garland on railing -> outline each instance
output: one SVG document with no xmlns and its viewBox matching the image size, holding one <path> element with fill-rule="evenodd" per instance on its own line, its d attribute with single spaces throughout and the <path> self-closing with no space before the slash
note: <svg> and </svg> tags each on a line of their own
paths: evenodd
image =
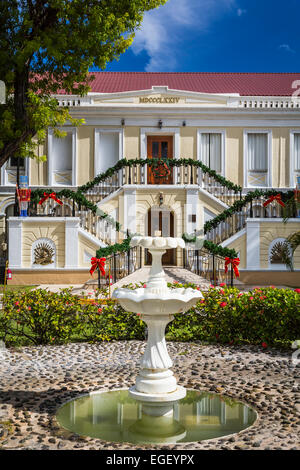
<svg viewBox="0 0 300 470">
<path fill-rule="evenodd" d="M 238 256 L 236 251 L 233 249 L 226 248 L 207 240 L 204 240 L 203 244 L 203 248 L 204 248 L 212 254 L 217 256 L 224 257 L 235 258 Z M 184 233 L 181 238 L 187 243 L 195 243 L 198 236 L 194 235 L 188 235 Z"/>
<path fill-rule="evenodd" d="M 130 168 L 137 165 L 145 166 L 147 164 L 155 168 L 159 163 L 159 159 L 156 158 L 152 159 L 147 158 L 145 159 L 128 159 L 124 158 L 120 160 L 115 165 L 104 172 L 96 176 L 95 178 L 84 185 L 80 186 L 79 189 L 81 192 L 85 192 L 91 189 L 96 185 L 104 181 L 108 178 L 112 176 L 118 171 L 126 167 Z M 182 159 L 164 159 L 164 162 L 170 167 L 188 166 L 199 167 L 205 173 L 214 178 L 217 182 L 236 193 L 240 192 L 242 189 L 240 186 L 233 183 L 217 173 L 216 171 L 209 168 L 202 162 L 198 160 L 181 158 Z"/>
<path fill-rule="evenodd" d="M 130 243 L 131 237 L 127 237 L 127 238 L 122 241 L 124 242 L 119 243 L 115 243 L 115 244 L 104 247 L 99 248 L 96 252 L 96 254 L 97 258 L 106 257 L 106 258 L 114 254 L 129 251 L 130 247 Z"/>
<path fill-rule="evenodd" d="M 51 188 L 47 188 L 47 193 L 55 193 L 57 197 L 65 197 L 70 199 L 74 201 L 79 205 L 83 207 L 87 210 L 91 210 L 93 214 L 97 215 L 100 219 L 104 219 L 111 216 L 101 210 L 101 214 L 97 205 L 88 200 L 83 193 L 79 190 L 75 192 L 69 189 L 64 189 L 57 191 Z M 41 199 L 44 195 L 45 189 L 38 188 L 32 191 L 31 194 L 31 202 L 38 204 Z M 116 229 L 116 231 L 119 231 L 121 226 L 119 222 L 114 221 Z"/>
<path fill-rule="evenodd" d="M 236 201 L 228 208 L 211 220 L 206 222 L 204 225 L 204 234 L 215 228 L 222 222 L 226 221 L 226 219 L 230 217 L 236 213 L 240 212 L 243 207 L 247 205 L 251 201 L 260 197 L 266 197 L 268 198 L 280 194 L 282 202 L 287 202 L 293 197 L 294 191 L 283 192 L 276 190 L 256 190 L 250 192 L 242 199 Z"/>
</svg>

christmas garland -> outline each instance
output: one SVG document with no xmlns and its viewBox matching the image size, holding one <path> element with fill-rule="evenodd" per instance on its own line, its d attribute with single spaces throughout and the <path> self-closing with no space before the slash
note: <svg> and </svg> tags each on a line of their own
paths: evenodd
<svg viewBox="0 0 300 470">
<path fill-rule="evenodd" d="M 130 247 L 130 243 L 131 237 L 126 237 L 128 238 L 124 239 L 122 243 L 117 243 L 113 245 L 110 245 L 106 247 L 103 247 L 97 250 L 96 253 L 97 258 L 106 257 L 106 258 L 110 256 L 111 255 L 124 252 L 129 251 Z"/>
<path fill-rule="evenodd" d="M 204 248 L 212 254 L 218 256 L 223 257 L 236 258 L 237 256 L 237 252 L 233 249 L 226 248 L 207 240 L 204 240 L 203 247 Z M 195 243 L 197 238 L 196 235 L 188 235 L 184 233 L 181 238 L 187 243 Z"/>
<path fill-rule="evenodd" d="M 100 219 L 104 219 L 110 216 L 106 213 L 101 210 L 101 214 L 97 213 L 99 210 L 98 206 L 87 199 L 85 195 L 79 190 L 75 192 L 69 189 L 63 189 L 59 191 L 51 188 L 47 188 L 47 193 L 55 193 L 57 197 L 64 197 L 69 199 L 75 202 L 82 207 L 87 210 L 91 210 L 93 214 L 97 215 Z M 44 195 L 45 189 L 38 188 L 32 191 L 31 194 L 31 201 L 37 205 Z M 117 231 L 119 231 L 121 226 L 119 222 L 114 221 Z"/>
<path fill-rule="evenodd" d="M 117 164 L 97 176 L 92 180 L 78 188 L 78 190 L 84 193 L 100 183 L 113 176 L 118 171 L 126 167 L 130 168 L 138 165 L 145 166 L 147 164 L 153 168 L 157 167 L 161 163 L 160 159 L 128 159 L 123 158 L 117 162 Z M 201 168 L 202 171 L 215 179 L 219 183 L 226 188 L 238 193 L 243 190 L 240 186 L 233 183 L 217 173 L 216 171 L 211 169 L 198 160 L 181 158 L 182 159 L 164 159 L 163 161 L 169 169 L 173 167 L 190 166 Z"/>
<path fill-rule="evenodd" d="M 204 224 L 204 233 L 207 233 L 218 226 L 222 222 L 226 221 L 228 218 L 237 213 L 250 202 L 257 198 L 262 197 L 268 198 L 280 194 L 282 202 L 287 203 L 293 197 L 294 191 L 283 192 L 276 190 L 270 189 L 272 190 L 257 190 L 249 192 L 243 199 L 235 201 L 232 206 L 226 209 L 212 220 L 208 221 Z"/>
</svg>

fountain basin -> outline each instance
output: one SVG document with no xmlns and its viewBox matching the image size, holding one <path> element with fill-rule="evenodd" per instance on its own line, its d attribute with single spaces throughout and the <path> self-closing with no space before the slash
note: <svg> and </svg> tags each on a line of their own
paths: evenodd
<svg viewBox="0 0 300 470">
<path fill-rule="evenodd" d="M 249 406 L 239 401 L 216 394 L 187 389 L 187 396 L 173 404 L 173 413 L 167 416 L 150 416 L 144 413 L 144 404 L 131 398 L 127 390 L 122 390 L 92 392 L 87 395 L 71 400 L 58 409 L 56 418 L 61 427 L 80 435 L 101 439 L 110 442 L 126 442 L 134 444 L 168 444 L 197 442 L 235 434 L 248 428 L 254 424 L 257 418 L 257 412 Z"/>
<path fill-rule="evenodd" d="M 117 299 L 120 304 L 125 310 L 146 315 L 166 315 L 185 312 L 195 305 L 194 304 L 204 297 L 201 292 L 190 288 L 167 289 L 162 289 L 159 295 L 146 288 L 139 288 L 134 290 L 123 288 L 118 288 L 113 293 L 113 298 Z"/>
</svg>

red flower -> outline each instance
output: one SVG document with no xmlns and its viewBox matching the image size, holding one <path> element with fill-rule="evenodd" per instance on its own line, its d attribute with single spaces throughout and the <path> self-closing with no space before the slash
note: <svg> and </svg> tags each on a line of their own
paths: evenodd
<svg viewBox="0 0 300 470">
<path fill-rule="evenodd" d="M 238 296 L 239 297 L 243 296 L 245 294 L 243 293 L 239 293 Z"/>
<path fill-rule="evenodd" d="M 211 288 L 215 288 L 215 286 L 211 284 L 209 287 Z"/>
<path fill-rule="evenodd" d="M 218 305 L 220 305 L 220 307 L 224 307 L 228 304 L 226 302 L 222 302 Z"/>
<path fill-rule="evenodd" d="M 272 285 L 271 284 L 270 288 L 275 289 L 276 287 Z"/>
<path fill-rule="evenodd" d="M 143 287 L 146 288 L 146 284 L 144 284 Z"/>
<path fill-rule="evenodd" d="M 16 301 L 15 304 L 16 306 L 20 305 L 19 301 Z"/>
<path fill-rule="evenodd" d="M 263 348 L 267 348 L 268 347 L 266 343 L 264 342 L 263 341 L 262 346 Z"/>
<path fill-rule="evenodd" d="M 102 313 L 102 308 L 99 308 L 98 311 L 100 313 Z"/>
<path fill-rule="evenodd" d="M 200 303 L 205 303 L 205 299 L 201 299 L 203 300 L 200 300 Z"/>
<path fill-rule="evenodd" d="M 220 287 L 226 287 L 226 283 L 220 283 Z"/>
<path fill-rule="evenodd" d="M 31 308 L 32 307 L 28 306 L 28 310 L 31 310 Z"/>
<path fill-rule="evenodd" d="M 224 295 L 225 293 L 223 289 L 220 289 L 221 294 Z"/>
<path fill-rule="evenodd" d="M 300 288 L 298 288 L 294 290 L 296 293 L 300 294 Z"/>
<path fill-rule="evenodd" d="M 253 296 L 252 296 L 248 299 L 252 301 L 254 298 Z"/>
<path fill-rule="evenodd" d="M 219 338 L 219 334 L 217 334 L 215 335 L 217 339 Z"/>
<path fill-rule="evenodd" d="M 260 296 L 261 301 L 262 300 L 266 298 L 266 296 Z"/>
</svg>

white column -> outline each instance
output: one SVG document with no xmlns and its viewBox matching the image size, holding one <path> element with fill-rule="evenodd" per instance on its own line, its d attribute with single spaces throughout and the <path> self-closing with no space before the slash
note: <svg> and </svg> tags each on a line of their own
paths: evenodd
<svg viewBox="0 0 300 470">
<path fill-rule="evenodd" d="M 22 219 L 17 217 L 11 217 L 8 219 L 9 233 L 8 254 L 9 266 L 11 269 L 16 268 L 22 268 Z"/>
<path fill-rule="evenodd" d="M 246 239 L 247 261 L 247 270 L 260 270 L 260 223 L 254 219 L 248 219 L 246 229 Z"/>
<path fill-rule="evenodd" d="M 198 222 L 197 218 L 198 212 L 198 189 L 187 189 L 186 192 L 185 216 L 185 232 L 189 234 L 193 233 L 195 229 L 197 229 Z M 192 215 L 196 215 L 196 221 L 192 223 Z"/>
<path fill-rule="evenodd" d="M 127 228 L 131 233 L 136 233 L 136 189 L 135 189 L 128 188 L 124 189 L 124 229 L 126 232 Z"/>
<path fill-rule="evenodd" d="M 78 238 L 79 218 L 71 218 L 67 217 L 69 218 L 65 218 L 65 268 L 77 268 L 79 261 L 79 240 Z"/>
</svg>

